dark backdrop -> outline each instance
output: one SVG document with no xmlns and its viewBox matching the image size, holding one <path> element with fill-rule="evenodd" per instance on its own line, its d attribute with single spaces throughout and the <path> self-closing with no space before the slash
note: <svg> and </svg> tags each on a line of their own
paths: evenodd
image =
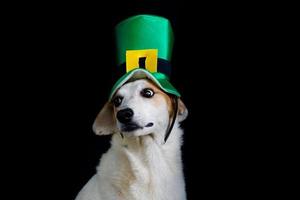
<svg viewBox="0 0 300 200">
<path fill-rule="evenodd" d="M 260 43 L 265 37 L 260 21 L 244 4 L 237 8 L 229 4 L 211 4 L 171 1 L 136 1 L 116 2 L 94 4 L 82 3 L 29 5 L 30 9 L 23 9 L 22 5 L 17 5 L 22 14 L 17 16 L 11 26 L 17 31 L 10 31 L 14 39 L 11 48 L 17 47 L 18 56 L 10 62 L 17 62 L 18 68 L 10 68 L 16 84 L 11 92 L 14 96 L 13 101 L 15 111 L 10 114 L 14 122 L 11 126 L 13 141 L 12 147 L 16 153 L 9 156 L 16 164 L 7 163 L 9 167 L 14 167 L 14 174 L 22 175 L 18 183 L 24 190 L 22 196 L 28 192 L 31 198 L 71 200 L 94 173 L 100 157 L 109 147 L 110 136 L 96 137 L 91 129 L 93 121 L 107 99 L 110 90 L 114 82 L 113 75 L 115 71 L 113 28 L 119 21 L 134 14 L 145 13 L 162 15 L 170 19 L 175 32 L 175 44 L 172 62 L 173 66 L 172 82 L 182 94 L 182 98 L 189 110 L 189 116 L 183 125 L 185 130 L 183 152 L 183 159 L 188 199 L 212 199 L 216 197 L 250 197 L 260 191 L 265 180 L 263 176 L 258 179 L 257 174 L 262 171 L 261 166 L 255 157 L 262 140 L 259 127 L 263 122 L 264 112 L 257 113 L 257 107 L 262 104 L 260 94 L 253 95 L 260 78 L 262 64 L 259 60 L 265 47 Z"/>
</svg>

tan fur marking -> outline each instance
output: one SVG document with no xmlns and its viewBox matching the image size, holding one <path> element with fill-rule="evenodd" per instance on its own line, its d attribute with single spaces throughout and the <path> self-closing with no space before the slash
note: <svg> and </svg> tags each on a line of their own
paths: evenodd
<svg viewBox="0 0 300 200">
<path fill-rule="evenodd" d="M 148 80 L 147 79 L 147 84 L 149 84 L 145 87 L 150 88 L 154 91 L 155 95 L 154 94 L 153 100 L 155 105 L 160 105 L 164 100 L 167 104 L 169 113 L 169 116 L 172 116 L 173 114 L 173 108 L 171 98 L 163 91 L 151 82 Z"/>
</svg>

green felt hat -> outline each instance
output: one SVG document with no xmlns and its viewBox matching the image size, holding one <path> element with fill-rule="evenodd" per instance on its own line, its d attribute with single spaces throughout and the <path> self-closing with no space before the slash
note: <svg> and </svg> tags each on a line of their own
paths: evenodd
<svg viewBox="0 0 300 200">
<path fill-rule="evenodd" d="M 169 81 L 171 70 L 170 62 L 172 53 L 173 43 L 173 32 L 169 20 L 162 17 L 150 15 L 138 15 L 129 18 L 121 22 L 117 25 L 115 30 L 118 72 L 122 75 L 112 88 L 109 98 L 110 100 L 118 89 L 127 82 L 138 79 L 143 79 L 143 78 L 152 80 L 157 86 L 167 93 L 180 97 L 180 93 L 175 89 Z"/>
</svg>

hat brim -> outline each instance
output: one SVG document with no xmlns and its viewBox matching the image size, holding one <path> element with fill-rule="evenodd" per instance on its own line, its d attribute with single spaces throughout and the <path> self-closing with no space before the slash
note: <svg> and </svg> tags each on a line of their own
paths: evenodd
<svg viewBox="0 0 300 200">
<path fill-rule="evenodd" d="M 181 95 L 169 81 L 167 76 L 161 73 L 155 72 L 157 73 L 152 73 L 145 69 L 141 68 L 137 68 L 125 74 L 117 81 L 113 87 L 109 96 L 109 99 L 110 101 L 118 89 L 126 83 L 134 80 L 143 79 L 149 79 L 153 81 L 158 87 L 164 91 L 169 94 L 176 95 L 174 96 L 180 97 Z"/>
</svg>

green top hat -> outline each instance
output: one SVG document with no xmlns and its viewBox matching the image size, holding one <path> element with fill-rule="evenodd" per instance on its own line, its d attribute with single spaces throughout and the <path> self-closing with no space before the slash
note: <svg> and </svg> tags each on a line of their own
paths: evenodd
<svg viewBox="0 0 300 200">
<path fill-rule="evenodd" d="M 147 78 L 153 81 L 160 88 L 167 93 L 180 97 L 179 93 L 172 85 L 169 81 L 169 77 L 171 72 L 171 67 L 170 62 L 173 45 L 173 32 L 170 23 L 166 18 L 150 15 L 138 15 L 129 18 L 119 23 L 116 27 L 116 42 L 118 71 L 122 73 L 122 77 L 116 82 L 111 91 L 109 98 L 110 100 L 117 90 L 124 84 L 129 81 L 139 79 Z"/>
</svg>

